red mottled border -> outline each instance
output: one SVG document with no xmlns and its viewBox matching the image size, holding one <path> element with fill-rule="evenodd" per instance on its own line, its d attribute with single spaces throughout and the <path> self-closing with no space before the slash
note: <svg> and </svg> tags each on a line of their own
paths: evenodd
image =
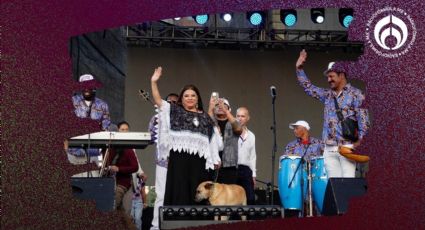
<svg viewBox="0 0 425 230">
<path fill-rule="evenodd" d="M 301 229 L 307 228 L 392 229 L 417 229 L 425 226 L 424 173 L 425 146 L 422 142 L 425 123 L 425 79 L 423 71 L 425 43 L 424 35 L 425 5 L 423 0 L 349 1 L 307 1 L 250 0 L 215 1 L 197 0 L 173 1 L 43 1 L 2 1 L 1 6 L 1 131 L 2 138 L 1 151 L 1 174 L 2 190 L 1 223 L 2 229 L 124 229 L 121 217 L 114 213 L 103 213 L 96 211 L 93 203 L 73 200 L 69 183 L 69 177 L 83 168 L 69 165 L 62 150 L 62 139 L 96 129 L 92 123 L 93 129 L 79 130 L 80 123 L 73 114 L 69 96 L 75 90 L 75 83 L 71 79 L 71 65 L 68 50 L 69 38 L 75 35 L 128 24 L 177 16 L 226 11 L 246 11 L 255 9 L 333 7 L 352 7 L 357 13 L 349 32 L 351 40 L 364 40 L 367 20 L 379 9 L 389 6 L 401 8 L 410 15 L 415 22 L 418 31 L 416 41 L 409 53 L 396 59 L 388 59 L 378 56 L 366 45 L 364 55 L 356 62 L 346 63 L 350 68 L 350 74 L 367 83 L 367 99 L 366 104 L 373 116 L 373 126 L 360 151 L 372 157 L 368 179 L 369 187 L 367 195 L 351 204 L 349 213 L 340 217 L 290 219 L 238 224 L 237 228 L 251 229 L 295 227 Z M 235 225 L 226 225 L 219 228 L 230 229 Z"/>
</svg>

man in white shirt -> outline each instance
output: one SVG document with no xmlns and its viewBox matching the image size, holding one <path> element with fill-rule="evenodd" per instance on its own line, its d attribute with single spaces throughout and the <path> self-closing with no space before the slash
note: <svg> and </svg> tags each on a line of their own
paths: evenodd
<svg viewBox="0 0 425 230">
<path fill-rule="evenodd" d="M 243 131 L 239 138 L 238 143 L 238 179 L 237 183 L 245 189 L 247 197 L 247 201 L 248 205 L 253 205 L 255 202 L 255 197 L 254 190 L 256 174 L 256 160 L 255 139 L 255 135 L 248 129 L 247 124 L 250 118 L 248 109 L 245 107 L 240 107 L 237 111 L 236 117 L 242 127 Z"/>
</svg>

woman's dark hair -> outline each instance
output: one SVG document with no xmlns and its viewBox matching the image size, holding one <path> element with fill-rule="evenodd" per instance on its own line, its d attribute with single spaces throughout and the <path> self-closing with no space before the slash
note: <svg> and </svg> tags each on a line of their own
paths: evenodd
<svg viewBox="0 0 425 230">
<path fill-rule="evenodd" d="M 129 123 L 125 121 L 122 121 L 117 124 L 118 129 L 123 125 L 125 124 L 126 125 L 130 128 L 130 127 Z"/>
<path fill-rule="evenodd" d="M 184 86 L 179 95 L 179 97 L 177 103 L 178 105 L 182 106 L 182 98 L 185 91 L 190 90 L 196 91 L 195 92 L 198 98 L 198 110 L 203 111 L 203 105 L 201 96 L 197 87 L 193 85 L 189 84 L 191 85 L 188 85 Z"/>
</svg>

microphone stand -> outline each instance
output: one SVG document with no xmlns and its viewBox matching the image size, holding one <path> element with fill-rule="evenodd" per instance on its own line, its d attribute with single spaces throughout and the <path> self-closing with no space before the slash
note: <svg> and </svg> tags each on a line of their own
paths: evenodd
<svg viewBox="0 0 425 230">
<path fill-rule="evenodd" d="M 88 136 L 88 144 L 86 150 L 85 148 L 86 154 L 87 163 L 86 161 L 87 166 L 89 163 L 90 165 L 90 151 L 91 133 L 89 133 Z M 91 173 L 87 172 L 87 177 L 91 177 L 88 175 Z"/>
<path fill-rule="evenodd" d="M 276 134 L 276 122 L 275 107 L 275 103 L 276 95 L 272 95 L 272 124 L 271 128 L 273 133 L 273 138 L 272 157 L 272 167 L 271 184 L 271 188 L 272 188 L 276 187 L 274 185 L 275 165 L 275 158 L 277 149 Z M 271 195 L 270 193 L 271 201 L 270 205 L 273 205 L 274 203 L 274 194 L 272 189 L 271 191 Z"/>
</svg>

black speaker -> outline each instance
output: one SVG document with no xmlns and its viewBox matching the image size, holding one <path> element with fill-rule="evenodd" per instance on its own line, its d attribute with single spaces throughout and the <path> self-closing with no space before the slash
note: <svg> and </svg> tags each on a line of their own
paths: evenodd
<svg viewBox="0 0 425 230">
<path fill-rule="evenodd" d="M 366 182 L 364 178 L 330 178 L 328 182 L 325 194 L 324 202 L 323 207 L 323 215 L 329 216 L 336 215 L 340 215 L 346 213 L 348 209 L 348 203 L 350 198 L 354 196 L 361 196 L 365 194 L 367 190 L 367 186 Z"/>
<path fill-rule="evenodd" d="M 71 180 L 72 191 L 74 196 L 79 199 L 86 200 L 95 200 L 96 204 L 96 209 L 102 211 L 110 211 L 114 210 L 114 205 L 115 195 L 114 197 L 115 189 L 115 182 L 113 178 L 107 177 L 101 177 L 103 178 L 95 177 L 72 177 Z"/>
</svg>

